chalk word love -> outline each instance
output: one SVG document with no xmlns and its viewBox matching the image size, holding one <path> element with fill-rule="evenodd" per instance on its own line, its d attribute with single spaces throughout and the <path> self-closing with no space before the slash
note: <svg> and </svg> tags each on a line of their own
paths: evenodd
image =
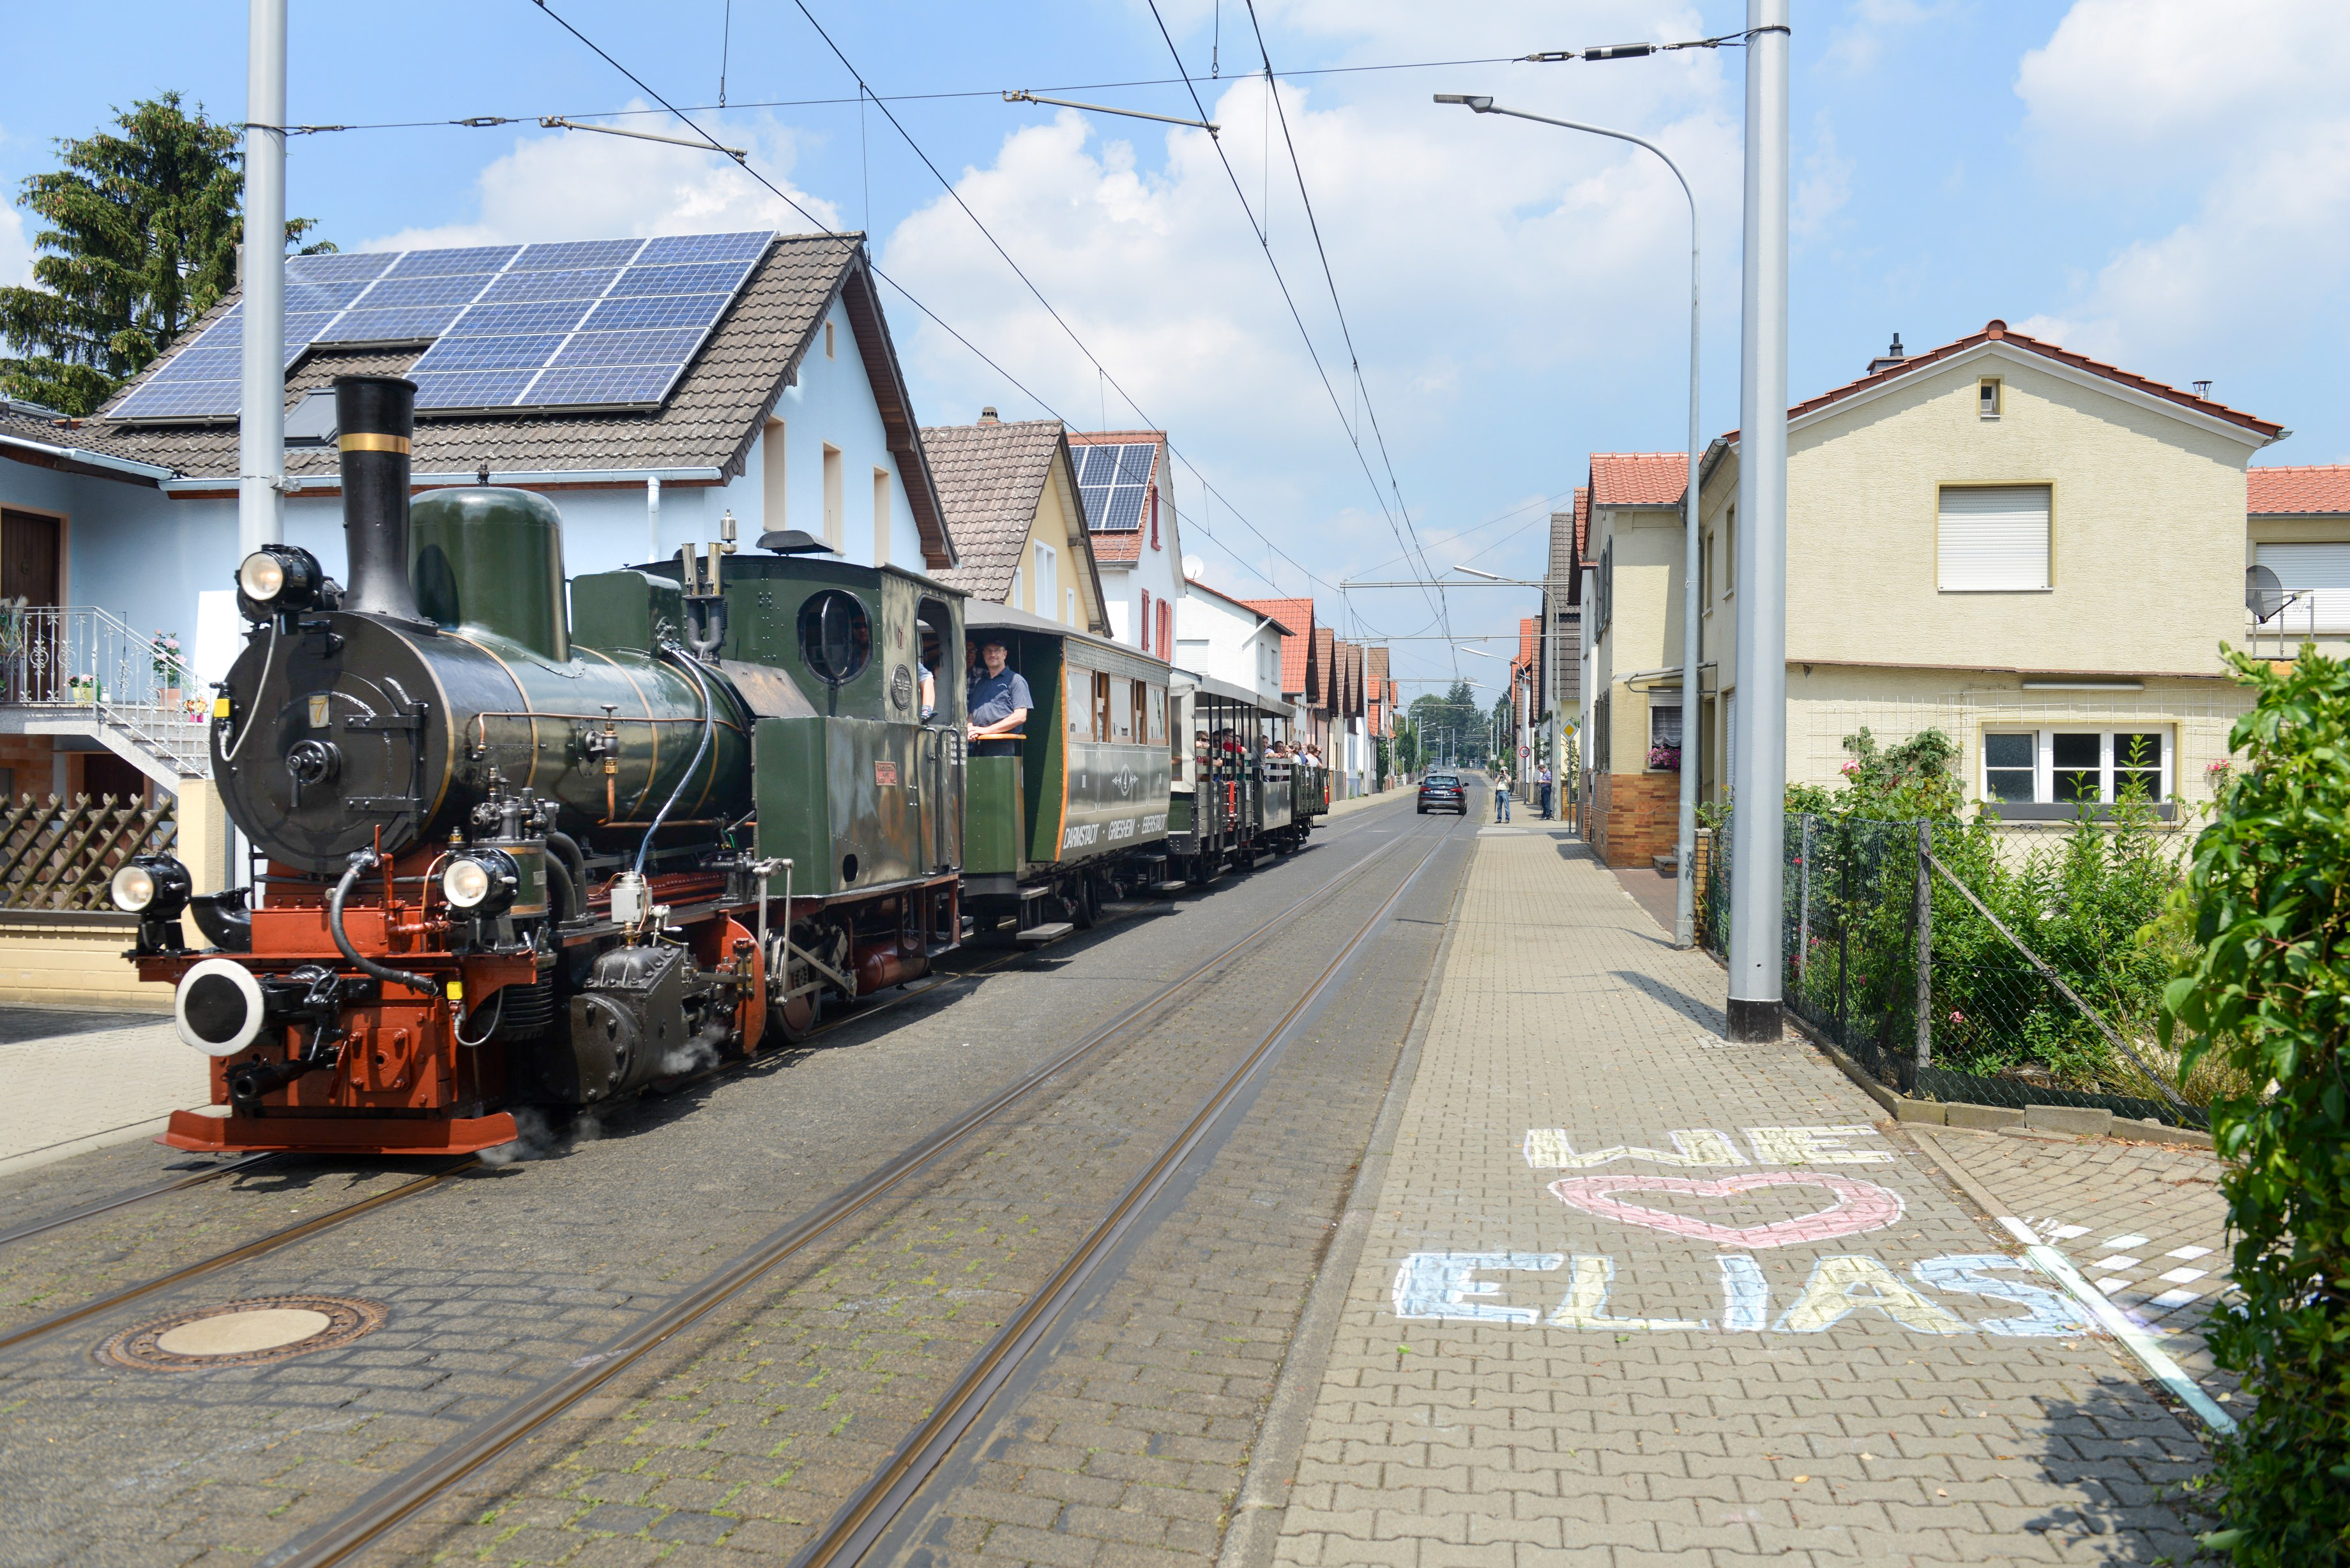
<svg viewBox="0 0 2350 1568">
<path fill-rule="evenodd" d="M 1879 1137 L 1876 1129 L 1864 1124 L 1801 1127 L 1753 1127 L 1743 1129 L 1754 1157 L 1750 1163 L 1728 1133 L 1713 1128 L 1679 1129 L 1667 1134 L 1673 1147 L 1669 1151 L 1640 1147 L 1620 1146 L 1576 1154 L 1565 1128 L 1527 1129 L 1521 1147 L 1528 1166 L 1540 1169 L 1591 1169 L 1626 1159 L 1681 1168 L 1773 1165 L 1795 1167 L 1891 1163 L 1898 1158 L 1888 1149 L 1847 1147 L 1853 1138 Z"/>
<path fill-rule="evenodd" d="M 1565 1179 L 1549 1184 L 1549 1190 L 1568 1206 L 1596 1217 L 1629 1223 L 1725 1248 L 1771 1248 L 1815 1243 L 1882 1229 L 1898 1221 L 1904 1212 L 1902 1197 L 1886 1187 L 1851 1178 L 1797 1170 L 1773 1170 L 1708 1180 L 1628 1173 Z M 1830 1207 L 1795 1218 L 1736 1228 L 1618 1199 L 1617 1192 L 1651 1192 L 1699 1198 L 1726 1198 L 1747 1192 L 1783 1187 L 1817 1188 L 1834 1195 Z"/>
<path fill-rule="evenodd" d="M 1823 1333 L 1857 1313 L 1873 1312 L 1911 1332 L 1943 1336 L 1980 1333 L 2006 1337 L 2052 1337 L 2095 1332 L 2095 1325 L 2070 1297 L 2002 1274 L 2032 1272 L 2029 1263 L 2002 1254 L 1953 1254 L 1912 1264 L 1912 1284 L 1877 1258 L 1851 1253 L 1815 1260 L 1802 1291 L 1773 1324 L 1770 1319 L 1770 1289 L 1761 1266 L 1751 1255 L 1726 1254 L 1717 1258 L 1722 1304 L 1720 1321 L 1613 1316 L 1606 1309 L 1617 1274 L 1610 1256 L 1509 1252 L 1419 1252 L 1408 1255 L 1399 1265 L 1390 1293 L 1398 1319 L 1621 1332 Z M 1567 1269 L 1566 1292 L 1547 1315 L 1538 1307 L 1506 1303 L 1502 1282 L 1476 1276 L 1495 1272 L 1552 1272 Z M 2021 1314 L 1970 1322 L 1928 1294 L 1928 1291 L 1979 1297 L 2022 1309 Z"/>
</svg>

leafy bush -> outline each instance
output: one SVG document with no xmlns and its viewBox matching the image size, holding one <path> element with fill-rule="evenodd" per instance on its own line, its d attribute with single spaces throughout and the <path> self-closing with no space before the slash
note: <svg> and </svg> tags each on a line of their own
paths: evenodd
<svg viewBox="0 0 2350 1568">
<path fill-rule="evenodd" d="M 2350 1018 L 2350 666 L 2305 649 L 2289 671 L 2231 654 L 2240 675 L 2258 688 L 2258 703 L 2234 728 L 2230 749 L 2251 753 L 2198 841 L 2186 898 L 2200 950 L 2191 971 L 2168 986 L 2161 1025 L 2166 1044 L 2183 1028 L 2188 1071 L 2207 1056 L 2221 1057 L 2241 1085 L 2264 1087 L 2216 1101 L 2212 1124 L 2234 1232 L 2233 1278 L 2243 1303 L 2212 1318 L 2208 1338 L 2220 1363 L 2240 1373 L 2255 1407 L 2220 1456 L 2226 1527 L 2205 1540 L 2241 1564 L 2288 1568 L 2350 1563 L 2350 1106 L 2344 1043 Z"/>
</svg>

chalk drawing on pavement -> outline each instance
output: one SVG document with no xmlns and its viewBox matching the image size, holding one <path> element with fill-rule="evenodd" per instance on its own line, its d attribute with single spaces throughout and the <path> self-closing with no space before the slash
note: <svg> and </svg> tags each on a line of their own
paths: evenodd
<svg viewBox="0 0 2350 1568">
<path fill-rule="evenodd" d="M 1549 1183 L 1549 1190 L 1564 1203 L 1593 1216 L 1637 1225 L 1724 1248 L 1751 1249 L 1810 1244 L 1882 1229 L 1899 1221 L 1904 1210 L 1903 1199 L 1890 1189 L 1857 1179 L 1805 1171 L 1778 1169 L 1709 1179 L 1626 1173 L 1566 1179 Z M 1821 1188 L 1834 1195 L 1834 1204 L 1812 1213 L 1753 1226 L 1728 1226 L 1693 1216 L 1621 1200 L 1616 1193 L 1647 1191 L 1704 1198 L 1725 1198 L 1760 1189 L 1790 1186 Z"/>
</svg>

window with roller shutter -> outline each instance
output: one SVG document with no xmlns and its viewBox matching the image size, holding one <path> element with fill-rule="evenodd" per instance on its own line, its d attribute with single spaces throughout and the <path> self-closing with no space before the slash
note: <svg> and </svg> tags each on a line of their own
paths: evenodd
<svg viewBox="0 0 2350 1568">
<path fill-rule="evenodd" d="M 2262 544 L 2256 546 L 2256 563 L 2273 571 L 2282 590 L 2303 596 L 2283 607 L 2271 626 L 2289 631 L 2350 631 L 2350 543 Z"/>
<path fill-rule="evenodd" d="M 2051 488 L 2044 485 L 1945 486 L 1940 490 L 1938 536 L 1938 587 L 1943 592 L 1993 592 L 2043 591 L 2051 587 Z"/>
</svg>

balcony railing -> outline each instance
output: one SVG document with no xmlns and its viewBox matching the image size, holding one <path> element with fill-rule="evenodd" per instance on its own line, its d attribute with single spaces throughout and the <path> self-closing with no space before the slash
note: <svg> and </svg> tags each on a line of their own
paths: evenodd
<svg viewBox="0 0 2350 1568">
<path fill-rule="evenodd" d="M 167 648 L 97 607 L 28 607 L 0 604 L 0 708 L 39 711 L 62 718 L 85 714 L 93 728 L 103 726 L 120 732 L 188 776 L 209 775 L 208 706 L 182 652 Z"/>
<path fill-rule="evenodd" d="M 2310 588 L 2278 589 L 2272 601 L 2259 605 L 2248 604 L 2251 651 L 2257 657 L 2262 652 L 2264 642 L 2272 649 L 2271 658 L 2290 659 L 2302 642 L 2314 640 L 2321 635 L 2344 631 L 2332 603 L 2321 608 L 2320 590 Z M 2271 612 L 2264 617 L 2259 613 L 2263 607 Z"/>
</svg>

